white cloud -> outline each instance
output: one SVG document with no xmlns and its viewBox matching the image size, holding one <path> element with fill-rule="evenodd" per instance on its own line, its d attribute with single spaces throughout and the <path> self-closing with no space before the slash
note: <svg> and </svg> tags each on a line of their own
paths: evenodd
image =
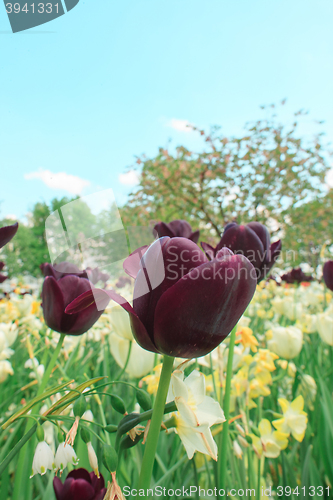
<svg viewBox="0 0 333 500">
<path fill-rule="evenodd" d="M 138 173 L 136 171 L 132 170 L 124 174 L 119 174 L 119 179 L 120 183 L 124 185 L 133 186 L 139 183 L 140 179 L 140 177 Z"/>
<path fill-rule="evenodd" d="M 193 131 L 192 130 L 193 125 L 187 120 L 177 119 L 173 118 L 168 122 L 168 126 L 176 130 L 188 133 Z"/>
<path fill-rule="evenodd" d="M 90 181 L 81 178 L 73 175 L 62 172 L 54 173 L 48 170 L 39 169 L 41 170 L 33 172 L 24 175 L 25 180 L 39 179 L 46 185 L 52 189 L 59 189 L 64 190 L 74 195 L 80 195 L 85 187 L 90 186 Z"/>
</svg>

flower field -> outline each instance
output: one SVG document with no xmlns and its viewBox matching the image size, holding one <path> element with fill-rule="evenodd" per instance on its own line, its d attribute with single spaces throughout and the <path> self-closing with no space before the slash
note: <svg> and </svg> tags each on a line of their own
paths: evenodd
<svg viewBox="0 0 333 500">
<path fill-rule="evenodd" d="M 332 498 L 333 482 L 333 294 L 322 280 L 271 279 L 263 276 L 258 281 L 252 298 L 229 335 L 198 357 L 171 334 L 165 341 L 153 339 L 160 347 L 158 353 L 142 347 L 147 340 L 138 339 L 138 332 L 128 311 L 117 301 L 118 293 L 129 299 L 133 293 L 133 282 L 109 283 L 99 293 L 113 299 L 108 308 L 95 314 L 93 325 L 85 329 L 77 318 L 65 327 L 79 331 L 68 335 L 50 328 L 57 298 L 49 287 L 58 283 L 49 273 L 44 281 L 32 278 L 8 279 L 0 286 L 0 344 L 1 422 L 0 445 L 0 500 L 99 500 L 114 498 L 156 497 L 177 498 L 241 498 L 248 496 L 259 498 Z M 81 313 L 76 308 L 73 315 L 83 314 L 91 305 L 82 306 L 82 299 L 91 292 L 83 290 L 80 300 Z M 142 464 L 152 468 L 151 476 L 145 479 Z M 164 355 L 170 344 L 178 355 Z M 191 349 L 196 349 L 201 338 L 198 333 Z M 151 416 L 159 411 L 162 424 Z M 231 257 L 224 250 L 223 265 Z M 158 437 L 153 442 L 154 424 Z M 75 279 L 70 275 L 59 280 Z M 68 306 L 65 316 L 71 318 Z M 162 388 L 165 400 L 161 405 Z M 65 328 L 63 319 L 59 330 Z M 88 280 L 75 276 L 76 280 Z"/>
</svg>

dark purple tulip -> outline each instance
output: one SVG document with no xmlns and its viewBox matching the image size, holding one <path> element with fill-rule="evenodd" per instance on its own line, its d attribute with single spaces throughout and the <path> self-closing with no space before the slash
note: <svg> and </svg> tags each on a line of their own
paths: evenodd
<svg viewBox="0 0 333 500">
<path fill-rule="evenodd" d="M 89 473 L 86 469 L 80 468 L 69 472 L 63 484 L 59 477 L 54 477 L 53 484 L 56 500 L 103 500 L 106 493 L 104 479 L 101 474 L 99 478 L 92 472 Z"/>
<path fill-rule="evenodd" d="M 6 245 L 15 235 L 17 231 L 18 227 L 18 223 L 17 222 L 14 224 L 9 226 L 5 226 L 1 228 L 0 229 L 0 249 Z"/>
<path fill-rule="evenodd" d="M 256 222 L 251 222 L 246 225 L 239 225 L 235 223 L 231 223 L 226 226 L 220 241 L 215 248 L 208 244 L 203 242 L 201 244 L 206 254 L 210 259 L 214 258 L 219 250 L 224 247 L 230 248 L 234 253 L 243 255 L 247 257 L 256 269 L 258 282 L 264 279 L 271 269 L 276 261 L 281 251 L 281 239 L 271 244 L 268 230 L 263 224 Z"/>
<path fill-rule="evenodd" d="M 292 270 L 287 273 L 286 273 L 281 276 L 281 280 L 286 282 L 286 283 L 290 284 L 313 281 L 314 278 L 310 275 L 306 275 L 302 270 L 301 268 L 293 268 Z"/>
<path fill-rule="evenodd" d="M 323 267 L 323 277 L 326 285 L 332 292 L 333 290 L 333 261 L 331 260 L 330 260 L 326 262 Z"/>
<path fill-rule="evenodd" d="M 120 304 L 129 314 L 134 336 L 138 343 L 147 350 L 175 357 L 190 358 L 203 356 L 211 351 L 225 339 L 244 312 L 254 293 L 257 281 L 255 270 L 247 258 L 241 255 L 235 255 L 228 249 L 222 249 L 213 260 L 209 261 L 197 245 L 188 239 L 163 237 L 152 244 L 141 259 L 140 268 L 137 273 L 134 289 L 133 307 L 124 299 L 113 291 L 101 290 L 89 291 L 77 298 L 65 311 L 76 314 L 97 301 L 99 308 L 105 308 L 110 299 Z M 126 271 L 126 260 L 124 266 Z"/>
<path fill-rule="evenodd" d="M 94 288 L 88 279 L 79 277 L 74 275 L 68 275 L 57 280 L 52 276 L 47 276 L 44 281 L 42 291 L 42 305 L 45 322 L 52 330 L 69 335 L 80 335 L 88 331 L 99 318 L 103 311 L 98 311 L 95 304 L 91 304 L 88 308 L 77 314 L 71 315 L 65 314 L 65 308 L 75 299 L 85 292 Z"/>
<path fill-rule="evenodd" d="M 183 237 L 189 239 L 195 243 L 197 243 L 199 238 L 200 232 L 199 230 L 192 232 L 191 225 L 187 221 L 183 220 L 174 220 L 169 223 L 160 222 L 155 225 L 154 229 L 157 233 L 159 238 L 166 236 L 171 238 L 176 237 Z"/>
<path fill-rule="evenodd" d="M 80 270 L 75 264 L 68 262 L 64 261 L 53 265 L 48 263 L 44 263 L 39 266 L 44 276 L 53 276 L 57 280 L 65 276 L 72 275 L 77 276 L 81 278 L 86 278 L 90 280 L 94 285 L 99 281 L 105 282 L 109 279 L 109 275 L 101 272 L 98 268 L 92 269 L 89 267 L 84 270 Z"/>
<path fill-rule="evenodd" d="M 2 274 L 1 272 L 3 269 L 5 265 L 6 264 L 2 261 L 0 261 L 0 284 L 4 282 L 8 277 L 8 276 Z"/>
</svg>

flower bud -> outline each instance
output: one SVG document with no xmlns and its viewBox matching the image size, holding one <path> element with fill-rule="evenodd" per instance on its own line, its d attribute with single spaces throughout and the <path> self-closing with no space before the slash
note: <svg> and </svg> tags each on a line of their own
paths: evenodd
<svg viewBox="0 0 333 500">
<path fill-rule="evenodd" d="M 85 398 L 81 393 L 81 395 L 75 402 L 73 408 L 73 412 L 75 417 L 82 417 L 82 416 L 86 410 L 86 402 Z"/>
<path fill-rule="evenodd" d="M 111 404 L 115 411 L 116 411 L 119 413 L 124 415 L 126 412 L 126 410 L 125 405 L 123 401 L 120 397 L 115 395 L 111 395 Z"/>
<path fill-rule="evenodd" d="M 44 440 L 44 430 L 41 425 L 39 425 L 37 426 L 36 435 L 39 442 L 43 442 Z"/>
<path fill-rule="evenodd" d="M 118 462 L 118 457 L 116 452 L 114 448 L 110 445 L 104 445 L 102 452 L 102 456 L 103 462 L 105 466 L 111 474 L 115 472 L 117 468 Z"/>
<path fill-rule="evenodd" d="M 142 409 L 145 411 L 148 411 L 152 409 L 152 403 L 150 395 L 145 391 L 141 389 L 138 389 L 136 392 L 136 397 L 137 401 Z"/>
<path fill-rule="evenodd" d="M 82 440 L 87 444 L 87 443 L 91 441 L 90 434 L 88 430 L 84 428 L 81 428 L 81 432 L 80 432 Z"/>
<path fill-rule="evenodd" d="M 117 432 L 118 428 L 118 426 L 116 425 L 110 424 L 105 427 L 104 426 L 104 430 L 108 432 L 108 433 L 112 433 Z"/>
</svg>

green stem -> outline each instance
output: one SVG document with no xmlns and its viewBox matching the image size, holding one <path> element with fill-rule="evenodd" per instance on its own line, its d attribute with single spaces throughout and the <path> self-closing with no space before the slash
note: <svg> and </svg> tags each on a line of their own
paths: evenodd
<svg viewBox="0 0 333 500">
<path fill-rule="evenodd" d="M 31 420 L 28 420 L 26 427 L 26 433 L 17 445 L 21 445 L 15 449 L 15 455 L 21 449 L 15 476 L 15 485 L 12 500 L 19 500 L 20 496 L 22 493 L 22 487 L 25 483 L 26 475 L 31 473 L 28 471 L 24 470 L 26 457 L 31 452 L 30 448 L 25 450 L 21 448 L 23 447 L 34 433 L 32 430 L 36 424 Z M 42 379 L 41 383 L 37 392 L 37 396 L 40 396 L 44 391 L 48 382 L 64 341 L 65 335 L 61 334 L 57 345 Z M 39 413 L 41 403 L 39 403 L 36 409 L 36 413 Z M 15 456 L 12 454 L 11 459 Z"/>
<path fill-rule="evenodd" d="M 230 400 L 231 385 L 232 373 L 233 357 L 235 342 L 236 332 L 236 328 L 235 326 L 230 335 L 229 349 L 227 367 L 226 381 L 224 397 L 223 402 L 223 409 L 226 420 L 223 424 L 222 436 L 222 440 L 220 440 L 219 453 L 220 467 L 219 488 L 226 488 L 227 459 L 229 442 L 229 422 Z"/>
<path fill-rule="evenodd" d="M 174 357 L 164 356 L 163 361 L 163 366 L 159 382 L 159 384 L 150 425 L 141 468 L 139 480 L 139 489 L 144 489 L 146 491 L 150 486 L 155 456 L 162 420 L 164 414 L 165 404 L 169 387 L 173 367 Z"/>
</svg>

